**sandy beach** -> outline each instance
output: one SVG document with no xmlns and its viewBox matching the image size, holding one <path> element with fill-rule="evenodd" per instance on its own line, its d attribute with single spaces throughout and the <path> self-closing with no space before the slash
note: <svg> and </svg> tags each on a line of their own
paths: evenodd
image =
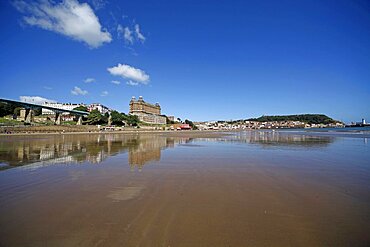
<svg viewBox="0 0 370 247">
<path fill-rule="evenodd" d="M 0 220 L 1 246 L 368 246 L 370 242 L 369 231 L 370 208 L 369 183 L 368 148 L 360 139 L 304 136 L 290 136 L 258 133 L 240 133 L 224 135 L 217 133 L 176 132 L 178 133 L 78 135 L 0 137 L 1 161 L 6 162 L 6 157 L 13 157 L 13 164 L 19 164 L 22 152 L 23 165 L 0 172 Z M 41 154 L 48 150 L 49 159 L 40 160 Z M 3 156 L 6 145 L 8 154 Z M 14 138 L 11 143 L 7 142 L 8 138 Z M 50 149 L 55 154 L 52 158 Z"/>
</svg>

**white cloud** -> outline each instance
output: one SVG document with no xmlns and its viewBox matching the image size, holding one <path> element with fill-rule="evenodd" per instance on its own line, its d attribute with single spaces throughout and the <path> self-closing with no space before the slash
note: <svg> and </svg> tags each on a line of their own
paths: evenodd
<svg viewBox="0 0 370 247">
<path fill-rule="evenodd" d="M 108 91 L 103 91 L 101 94 L 102 97 L 104 97 L 108 95 Z"/>
<path fill-rule="evenodd" d="M 138 39 L 143 43 L 146 39 L 140 31 L 140 27 L 137 23 L 135 26 L 135 33 Z"/>
<path fill-rule="evenodd" d="M 135 82 L 131 80 L 130 80 L 126 82 L 126 84 L 132 86 L 136 86 L 140 84 L 137 82 Z"/>
<path fill-rule="evenodd" d="M 132 31 L 127 27 L 123 27 L 123 26 L 119 24 L 117 27 L 118 36 L 121 37 L 122 37 L 123 34 L 123 38 L 125 42 L 125 43 L 129 44 L 133 44 L 134 42 L 134 38 L 132 34 Z"/>
<path fill-rule="evenodd" d="M 80 3 L 76 0 L 65 0 L 59 3 L 49 0 L 41 0 L 33 2 L 28 2 L 21 0 L 16 0 L 13 4 L 17 10 L 24 14 L 23 19 L 28 25 L 35 26 L 62 34 L 76 40 L 84 42 L 91 48 L 96 48 L 100 46 L 104 43 L 108 43 L 112 40 L 111 35 L 108 31 L 102 29 L 101 25 L 98 18 L 90 6 L 86 3 Z"/>
<path fill-rule="evenodd" d="M 93 78 L 87 78 L 83 81 L 86 83 L 91 83 L 97 81 Z"/>
<path fill-rule="evenodd" d="M 146 84 L 148 83 L 150 78 L 149 75 L 146 74 L 145 71 L 135 68 L 125 64 L 120 64 L 120 62 L 117 66 L 113 67 L 107 69 L 111 74 L 116 76 L 120 76 L 127 79 L 144 84 Z"/>
<path fill-rule="evenodd" d="M 36 104 L 40 104 L 40 105 L 46 102 L 55 102 L 57 101 L 48 99 L 38 96 L 21 96 L 19 97 L 20 101 L 30 103 Z"/>
<path fill-rule="evenodd" d="M 84 90 L 83 90 L 80 88 L 76 86 L 75 86 L 73 90 L 71 90 L 71 93 L 74 95 L 84 95 L 88 94 L 88 91 Z"/>
<path fill-rule="evenodd" d="M 118 85 L 122 82 L 116 80 L 112 80 L 111 83 Z"/>
<path fill-rule="evenodd" d="M 52 90 L 52 87 L 46 86 L 42 87 L 46 90 Z"/>
</svg>

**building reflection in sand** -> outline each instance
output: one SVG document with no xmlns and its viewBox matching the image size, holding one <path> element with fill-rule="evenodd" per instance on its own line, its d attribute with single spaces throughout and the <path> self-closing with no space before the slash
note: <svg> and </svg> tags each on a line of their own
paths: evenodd
<svg viewBox="0 0 370 247">
<path fill-rule="evenodd" d="M 0 138 L 0 164 L 4 163 L 0 168 L 4 169 L 13 167 L 22 166 L 27 169 L 35 169 L 53 164 L 74 163 L 88 162 L 92 164 L 96 164 L 100 163 L 110 156 L 114 156 L 121 153 L 128 153 L 128 163 L 132 171 L 137 170 L 141 171 L 144 165 L 160 161 L 161 157 L 161 151 L 168 148 L 172 148 L 180 144 L 185 144 L 196 140 L 210 142 L 235 142 L 251 144 L 259 144 L 264 147 L 275 146 L 302 147 L 308 148 L 313 147 L 324 147 L 333 142 L 336 138 L 323 136 L 288 135 L 272 132 L 255 131 L 253 132 L 241 132 L 234 134 L 220 137 L 206 138 L 186 137 L 172 136 L 156 134 L 135 134 L 129 135 L 125 134 L 75 135 L 34 136 L 24 137 L 19 136 L 5 137 Z"/>
<path fill-rule="evenodd" d="M 25 168 L 34 169 L 52 164 L 88 162 L 92 164 L 96 164 L 100 163 L 110 156 L 114 156 L 121 153 L 128 153 L 128 162 L 132 171 L 136 168 L 140 171 L 145 164 L 155 161 L 159 161 L 161 157 L 161 150 L 168 148 L 175 147 L 176 144 L 190 142 L 191 138 L 174 138 L 157 135 L 133 135 L 111 134 L 103 134 L 101 135 L 60 135 L 40 137 L 22 137 L 14 136 L 0 139 L 0 163 L 5 163 L 0 168 L 4 169 L 13 167 L 22 166 Z"/>
</svg>

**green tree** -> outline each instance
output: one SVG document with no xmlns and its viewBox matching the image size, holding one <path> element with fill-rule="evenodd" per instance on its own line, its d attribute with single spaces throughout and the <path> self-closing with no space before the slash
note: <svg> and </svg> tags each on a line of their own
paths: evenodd
<svg viewBox="0 0 370 247">
<path fill-rule="evenodd" d="M 14 115 L 16 116 L 20 116 L 20 112 L 22 108 L 20 107 L 16 107 L 13 112 Z"/>
<path fill-rule="evenodd" d="M 124 119 L 125 122 L 130 126 L 138 126 L 138 125 L 140 122 L 139 118 L 137 116 L 133 115 L 127 115 L 123 113 Z"/>
<path fill-rule="evenodd" d="M 123 122 L 125 119 L 124 115 L 116 111 L 112 111 L 110 114 L 111 116 L 111 120 L 113 125 L 122 126 L 124 123 Z"/>
<path fill-rule="evenodd" d="M 337 122 L 337 121 L 323 114 L 302 114 L 298 115 L 294 115 L 276 116 L 262 116 L 258 118 L 254 118 L 248 119 L 246 120 L 253 121 L 263 122 L 274 121 L 299 121 L 311 124 L 321 124 L 319 123 L 326 124 L 333 123 Z"/>
<path fill-rule="evenodd" d="M 6 116 L 8 115 L 12 115 L 14 114 L 14 110 L 16 107 L 15 105 L 7 103 L 0 102 L 0 117 Z"/>
<path fill-rule="evenodd" d="M 42 108 L 35 108 L 34 111 L 34 115 L 37 116 L 41 115 L 42 113 Z"/>
<path fill-rule="evenodd" d="M 79 106 L 77 107 L 76 107 L 72 110 L 81 111 L 88 112 L 88 110 L 86 106 Z"/>
<path fill-rule="evenodd" d="M 165 115 L 166 119 L 166 124 L 174 124 L 174 121 L 171 120 L 166 116 Z"/>
<path fill-rule="evenodd" d="M 108 121 L 107 117 L 103 115 L 96 109 L 90 112 L 87 118 L 87 124 L 92 125 L 102 124 L 106 124 Z"/>
<path fill-rule="evenodd" d="M 183 122 L 185 122 L 185 124 L 189 124 L 190 128 L 191 126 L 193 130 L 199 129 L 196 127 L 198 126 L 195 126 L 193 122 L 187 119 Z"/>
</svg>

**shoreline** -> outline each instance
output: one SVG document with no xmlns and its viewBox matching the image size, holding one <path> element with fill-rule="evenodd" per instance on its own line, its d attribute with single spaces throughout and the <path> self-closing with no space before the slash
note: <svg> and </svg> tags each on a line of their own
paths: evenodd
<svg viewBox="0 0 370 247">
<path fill-rule="evenodd" d="M 12 133 L 0 133 L 0 137 L 5 136 L 36 136 L 41 135 L 43 136 L 48 135 L 52 136 L 67 135 L 83 135 L 90 134 L 94 135 L 107 134 L 163 134 L 186 135 L 193 135 L 217 133 L 217 134 L 224 133 L 234 133 L 248 131 L 278 132 L 286 134 L 297 134 L 298 131 L 301 134 L 318 136 L 332 136 L 334 135 L 340 137 L 361 137 L 370 138 L 370 134 L 366 129 L 365 132 L 361 131 L 333 131 L 330 129 L 326 130 L 321 128 L 313 129 L 291 129 L 290 131 L 286 129 L 245 129 L 223 130 L 165 130 L 145 129 L 141 128 L 135 129 L 131 128 L 129 129 L 109 131 L 109 130 L 104 131 L 96 130 L 81 130 L 85 128 L 83 128 L 79 131 L 71 131 L 49 130 L 32 130 L 19 132 L 12 130 L 9 131 Z"/>
<path fill-rule="evenodd" d="M 216 133 L 218 134 L 228 132 L 240 132 L 238 131 L 232 130 L 234 131 L 222 130 L 191 130 L 183 131 L 163 130 L 125 130 L 121 131 L 90 131 L 92 132 L 86 131 L 64 132 L 32 132 L 24 133 L 26 132 L 10 133 L 0 133 L 0 137 L 3 136 L 26 136 L 33 135 L 31 136 L 44 135 L 78 135 L 91 134 L 95 135 L 104 134 L 152 134 L 156 133 L 161 134 L 169 134 L 167 133 L 174 134 L 181 134 L 179 135 L 188 134 L 209 134 Z"/>
</svg>

